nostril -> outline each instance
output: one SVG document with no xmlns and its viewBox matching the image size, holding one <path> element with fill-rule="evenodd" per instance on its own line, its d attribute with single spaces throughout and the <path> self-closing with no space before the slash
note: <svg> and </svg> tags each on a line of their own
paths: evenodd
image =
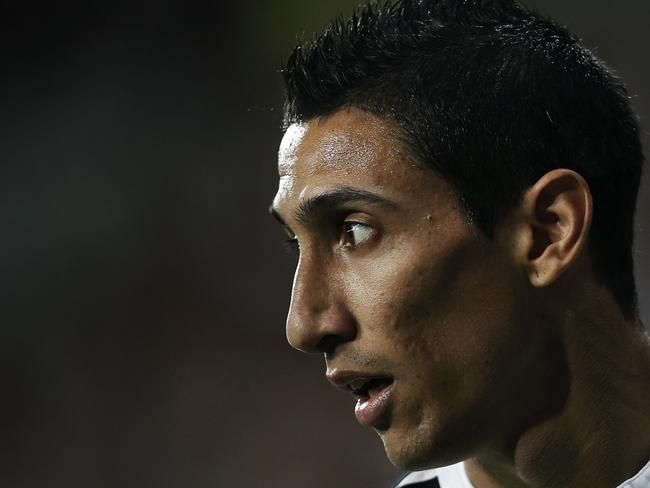
<svg viewBox="0 0 650 488">
<path fill-rule="evenodd" d="M 324 353 L 329 356 L 334 353 L 335 349 L 342 343 L 346 342 L 345 338 L 341 336 L 333 334 L 329 334 L 322 337 L 318 343 L 316 344 L 316 348 L 319 352 Z"/>
</svg>

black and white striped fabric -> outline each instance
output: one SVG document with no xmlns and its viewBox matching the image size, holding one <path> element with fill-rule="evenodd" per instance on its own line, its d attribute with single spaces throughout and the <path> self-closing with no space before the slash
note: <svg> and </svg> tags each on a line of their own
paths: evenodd
<svg viewBox="0 0 650 488">
<path fill-rule="evenodd" d="M 410 487 L 415 488 L 441 488 L 438 478 L 434 473 L 432 478 L 418 480 L 411 476 L 415 473 L 410 473 L 401 479 L 400 479 L 397 484 L 392 487 L 395 488 Z"/>
<path fill-rule="evenodd" d="M 437 476 L 427 480 L 419 481 L 407 482 L 407 484 L 402 484 L 406 477 L 401 479 L 397 485 L 394 485 L 394 488 L 402 487 L 423 488 L 441 488 L 440 484 L 438 480 Z"/>
<path fill-rule="evenodd" d="M 414 472 L 408 474 L 395 484 L 393 488 L 474 488 L 466 473 L 463 463 L 453 465 L 441 468 Z M 647 463 L 636 475 L 626 481 L 617 488 L 650 488 L 650 462 Z"/>
<path fill-rule="evenodd" d="M 463 462 L 453 465 L 435 469 L 413 472 L 408 474 L 397 483 L 394 488 L 473 488 L 465 471 Z"/>
</svg>

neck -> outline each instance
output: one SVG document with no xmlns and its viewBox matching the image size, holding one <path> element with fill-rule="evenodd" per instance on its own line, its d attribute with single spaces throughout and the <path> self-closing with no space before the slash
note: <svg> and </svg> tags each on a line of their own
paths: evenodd
<svg viewBox="0 0 650 488">
<path fill-rule="evenodd" d="M 508 444 L 508 448 L 488 448 L 466 463 L 468 474 L 475 488 L 517 488 L 521 487 L 574 488 L 588 486 L 595 488 L 614 488 L 638 472 L 650 459 L 650 341 L 641 324 L 629 324 L 610 306 L 595 307 L 591 305 L 588 310 L 568 312 L 560 321 L 559 328 L 567 364 L 568 391 L 561 408 L 529 425 Z"/>
</svg>

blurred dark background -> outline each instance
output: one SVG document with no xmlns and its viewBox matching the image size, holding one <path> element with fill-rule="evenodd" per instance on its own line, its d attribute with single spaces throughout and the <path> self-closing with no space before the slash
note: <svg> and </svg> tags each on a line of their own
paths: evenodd
<svg viewBox="0 0 650 488">
<path fill-rule="evenodd" d="M 268 0 L 230 2 L 165 0 L 158 2 L 2 3 L 0 94 L 0 229 L 1 352 L 2 378 L 0 456 L 1 487 L 277 487 L 384 486 L 399 474 L 385 459 L 379 440 L 355 423 L 352 399 L 334 390 L 324 381 L 322 359 L 291 351 L 283 332 L 294 260 L 280 246 L 282 234 L 266 213 L 275 189 L 275 158 L 281 134 L 282 85 L 278 70 L 295 40 L 316 30 L 340 10 L 348 12 L 358 1 Z M 629 0 L 614 4 L 607 0 L 529 1 L 570 27 L 624 78 L 643 122 L 645 147 L 649 147 L 650 69 L 648 62 L 650 2 Z M 650 185 L 647 171 L 637 219 L 637 279 L 644 320 L 650 320 Z"/>
</svg>

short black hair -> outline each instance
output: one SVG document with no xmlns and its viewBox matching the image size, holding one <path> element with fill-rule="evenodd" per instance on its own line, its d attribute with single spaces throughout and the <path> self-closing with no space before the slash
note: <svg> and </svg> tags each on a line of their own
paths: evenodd
<svg viewBox="0 0 650 488">
<path fill-rule="evenodd" d="M 368 2 L 347 19 L 339 17 L 313 39 L 295 46 L 282 72 L 287 87 L 283 126 L 332 113 L 346 106 L 354 106 L 396 122 L 405 147 L 426 166 L 435 169 L 453 185 L 466 218 L 490 238 L 500 219 L 519 203 L 526 189 L 553 168 L 569 168 L 581 174 L 589 184 L 595 204 L 589 245 L 597 275 L 612 293 L 627 320 L 638 318 L 632 254 L 634 214 L 643 161 L 638 124 L 622 82 L 564 28 L 512 0 L 401 0 L 382 4 Z"/>
</svg>

